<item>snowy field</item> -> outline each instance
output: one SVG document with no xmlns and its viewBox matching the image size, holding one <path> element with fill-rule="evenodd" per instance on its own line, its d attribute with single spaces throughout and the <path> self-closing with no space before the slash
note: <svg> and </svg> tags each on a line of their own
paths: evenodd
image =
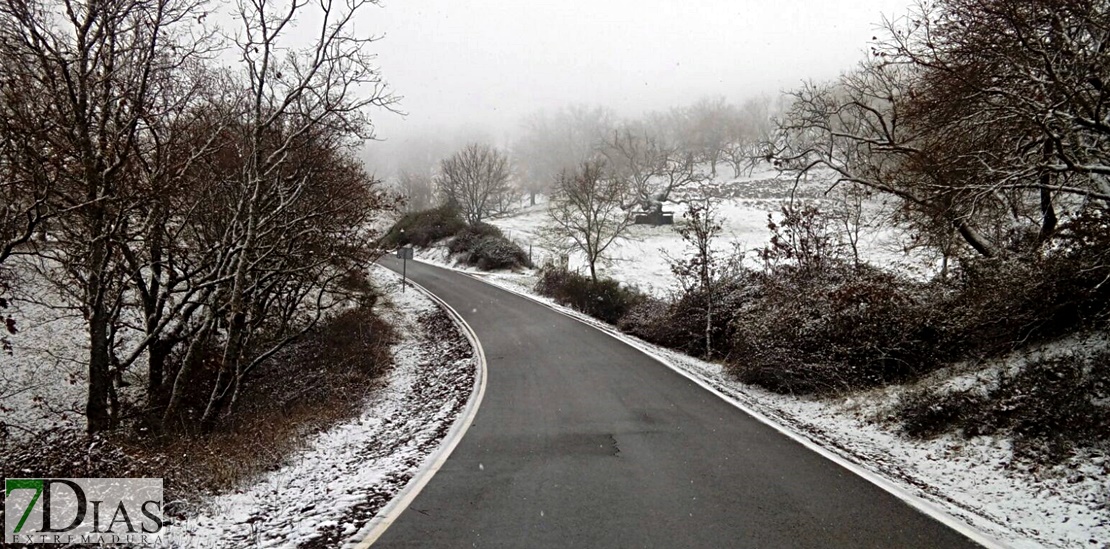
<svg viewBox="0 0 1110 549">
<path fill-rule="evenodd" d="M 794 183 L 793 177 L 780 176 L 774 171 L 764 170 L 745 177 L 722 181 L 716 184 L 725 196 L 717 204 L 717 216 L 723 229 L 714 246 L 719 252 L 743 251 L 749 266 L 755 263 L 754 251 L 764 248 L 769 242 L 768 215 L 780 220 L 780 208 L 790 201 Z M 674 226 L 658 226 L 637 225 L 632 227 L 628 237 L 617 241 L 605 255 L 606 263 L 600 266 L 599 273 L 660 296 L 675 287 L 669 259 L 687 256 L 689 250 Z M 556 258 L 544 229 L 549 223 L 548 206 L 542 199 L 535 205 L 513 215 L 489 220 L 527 252 L 531 246 L 534 264 L 539 265 Z M 881 267 L 897 269 L 912 275 L 921 275 L 934 269 L 933 263 L 922 257 L 905 253 L 904 244 L 894 231 L 881 228 L 864 233 L 860 243 L 861 259 Z M 822 211 L 833 209 L 835 193 L 825 196 L 830 186 L 829 175 L 800 184 L 795 193 L 795 200 L 820 203 Z M 864 201 L 862 219 L 875 224 L 883 215 L 883 205 L 873 201 Z M 673 212 L 676 224 L 681 222 L 687 206 L 681 202 L 665 204 L 665 211 Z M 573 254 L 568 258 L 570 268 L 585 273 L 588 267 L 582 257 Z"/>
<path fill-rule="evenodd" d="M 837 400 L 792 397 L 774 394 L 733 380 L 719 364 L 705 362 L 638 340 L 596 320 L 556 304 L 534 292 L 535 270 L 518 273 L 482 273 L 456 265 L 441 246 L 415 252 L 419 260 L 463 270 L 508 290 L 524 294 L 605 331 L 656 358 L 793 435 L 876 476 L 880 483 L 891 483 L 908 498 L 942 511 L 1002 546 L 1110 548 L 1110 455 L 1079 455 L 1053 468 L 1032 468 L 1014 459 L 1009 440 L 995 436 L 980 436 L 967 440 L 950 435 L 927 441 L 908 439 L 897 434 L 891 410 L 902 395 L 925 386 L 955 388 L 972 384 L 983 386 L 996 382 L 999 372 L 1013 369 L 1039 356 L 1079 351 L 1106 343 L 1099 337 L 1076 337 L 983 364 L 957 364 L 939 371 L 913 385 L 883 388 Z M 614 253 L 617 260 L 600 271 L 605 275 L 659 294 L 673 288 L 666 254 L 676 257 L 684 253 L 684 244 L 672 227 L 636 227 L 632 240 L 622 243 Z M 727 239 L 747 249 L 762 247 L 768 241 L 767 214 L 778 210 L 783 198 L 740 198 L 726 201 L 721 208 Z M 517 215 L 492 221 L 526 249 L 531 242 L 536 263 L 541 264 L 547 252 L 542 246 L 547 205 L 540 204 Z M 894 235 L 882 232 L 864 242 L 864 256 L 874 263 L 913 274 L 927 272 L 931 267 L 928 262 L 902 254 Z M 681 204 L 667 208 L 676 210 L 676 221 L 680 218 Z M 572 257 L 571 268 L 582 266 Z"/>
<path fill-rule="evenodd" d="M 84 320 L 79 309 L 64 307 L 57 290 L 34 272 L 37 261 L 25 258 L 16 259 L 13 275 L 19 277 L 14 285 L 10 312 L 17 322 L 18 333 L 10 337 L 12 354 L 0 353 L 0 410 L 4 415 L 4 422 L 14 427 L 11 436 L 21 438 L 29 432 L 39 432 L 53 428 L 66 428 L 83 431 L 85 426 L 83 410 L 86 398 L 87 377 L 88 339 Z"/>
</svg>

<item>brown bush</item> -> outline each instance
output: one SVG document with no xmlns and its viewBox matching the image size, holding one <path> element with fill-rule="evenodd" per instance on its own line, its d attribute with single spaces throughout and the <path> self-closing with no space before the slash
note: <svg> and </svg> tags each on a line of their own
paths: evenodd
<svg viewBox="0 0 1110 549">
<path fill-rule="evenodd" d="M 595 282 L 589 277 L 549 265 L 541 269 L 540 277 L 534 289 L 542 295 L 550 297 L 559 303 L 611 324 L 618 324 L 623 317 L 639 303 L 645 299 L 644 295 L 634 288 L 623 286 L 614 279 L 602 278 Z"/>
<path fill-rule="evenodd" d="M 617 325 L 621 330 L 652 343 L 677 350 L 695 357 L 704 357 L 707 352 L 706 329 L 706 309 L 709 299 L 713 300 L 711 332 L 715 358 L 728 358 L 736 325 L 734 321 L 743 305 L 754 297 L 755 286 L 750 283 L 750 274 L 742 274 L 730 280 L 717 281 L 712 297 L 699 287 L 679 294 L 669 299 L 646 298 L 632 307 Z"/>
<path fill-rule="evenodd" d="M 782 268 L 752 278 L 759 284 L 758 297 L 745 302 L 733 319 L 733 337 L 728 367 L 742 381 L 785 393 L 833 393 L 903 381 L 936 368 L 941 357 L 937 333 L 922 303 L 928 301 L 927 287 L 872 268 L 841 265 L 821 271 Z"/>
<path fill-rule="evenodd" d="M 1066 355 L 1033 361 L 1015 373 L 1002 373 L 996 386 L 990 389 L 947 392 L 928 390 L 907 394 L 894 409 L 905 433 L 916 438 L 929 438 L 946 432 L 955 431 L 966 437 L 1004 432 L 1014 438 L 1014 455 L 1036 462 L 1059 462 L 1081 448 L 1099 448 L 1110 452 L 1110 350 L 1088 355 Z"/>
<path fill-rule="evenodd" d="M 409 245 L 426 247 L 439 240 L 453 236 L 464 229 L 467 225 L 460 215 L 457 209 L 447 206 L 442 206 L 437 208 L 407 214 L 394 224 L 380 242 L 381 247 L 392 248 Z"/>
</svg>

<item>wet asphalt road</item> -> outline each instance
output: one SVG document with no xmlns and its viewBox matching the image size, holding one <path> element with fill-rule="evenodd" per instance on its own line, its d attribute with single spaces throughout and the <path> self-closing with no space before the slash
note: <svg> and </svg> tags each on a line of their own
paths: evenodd
<svg viewBox="0 0 1110 549">
<path fill-rule="evenodd" d="M 584 547 L 728 547 L 747 548 L 808 547 L 960 548 L 978 545 L 875 486 L 763 424 L 690 381 L 616 339 L 536 303 L 454 272 L 409 260 L 408 275 L 454 307 L 474 329 L 488 358 L 488 382 L 484 399 L 470 429 L 438 473 L 374 547 Z M 379 263 L 400 272 L 400 260 L 386 257 Z"/>
</svg>

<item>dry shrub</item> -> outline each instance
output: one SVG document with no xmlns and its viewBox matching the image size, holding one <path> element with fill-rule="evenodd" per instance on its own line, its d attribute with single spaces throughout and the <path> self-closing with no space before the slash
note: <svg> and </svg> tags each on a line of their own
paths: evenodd
<svg viewBox="0 0 1110 549">
<path fill-rule="evenodd" d="M 454 254 L 459 254 L 464 262 L 485 271 L 531 266 L 527 254 L 517 245 L 507 239 L 497 227 L 483 223 L 479 223 L 467 227 L 458 233 L 448 244 L 449 251 Z"/>
<path fill-rule="evenodd" d="M 1014 373 L 1001 374 L 994 388 L 946 392 L 934 389 L 910 393 L 894 409 L 905 433 L 916 438 L 929 438 L 946 432 L 955 431 L 966 437 L 1003 433 L 1013 437 L 1015 455 L 1037 462 L 1059 462 L 1082 448 L 1098 448 L 1110 452 L 1110 349 L 1088 355 L 1071 354 L 1033 361 Z"/>
<path fill-rule="evenodd" d="M 829 394 L 908 380 L 939 365 L 937 333 L 921 304 L 929 297 L 923 286 L 873 268 L 838 265 L 818 272 L 810 269 L 796 271 L 786 267 L 753 278 L 758 284 L 757 298 L 745 302 L 734 319 L 732 348 L 729 357 L 729 368 L 740 380 L 783 393 Z"/>
<path fill-rule="evenodd" d="M 667 320 L 670 314 L 671 301 L 648 296 L 630 307 L 626 313 L 619 319 L 617 326 L 622 331 L 656 344 L 669 347 L 668 342 L 672 342 L 672 327 Z"/>
<path fill-rule="evenodd" d="M 784 393 L 835 393 L 910 380 L 951 360 L 994 356 L 1028 345 L 1104 324 L 1110 300 L 1110 219 L 1094 210 L 1063 225 L 1054 241 L 1041 252 L 993 259 L 965 259 L 949 279 L 921 283 L 865 265 L 856 266 L 817 253 L 797 254 L 783 243 L 803 243 L 818 238 L 784 223 L 794 237 L 777 239 L 781 249 L 771 247 L 763 256 L 770 261 L 766 270 L 748 280 L 756 288 L 732 320 L 733 345 L 729 358 L 730 368 L 741 380 Z M 808 217 L 793 222 L 811 225 Z M 805 250 L 821 250 L 815 245 Z"/>
<path fill-rule="evenodd" d="M 394 224 L 380 242 L 381 246 L 391 248 L 411 245 L 426 247 L 437 241 L 454 235 L 466 228 L 466 224 L 461 217 L 457 209 L 445 205 L 437 208 L 407 214 Z"/>
<path fill-rule="evenodd" d="M 447 244 L 448 250 L 453 254 L 470 253 L 481 239 L 488 237 L 499 237 L 503 239 L 504 235 L 500 229 L 495 226 L 485 223 L 480 223 L 473 225 L 468 225 L 457 233 Z"/>
<path fill-rule="evenodd" d="M 596 283 L 589 277 L 561 268 L 549 265 L 542 268 L 535 290 L 542 295 L 550 297 L 559 303 L 611 324 L 617 324 L 632 308 L 645 299 L 644 295 L 634 288 L 623 286 L 615 280 L 601 277 Z"/>
<path fill-rule="evenodd" d="M 531 264 L 526 253 L 516 244 L 502 237 L 486 237 L 479 240 L 477 244 L 465 260 L 469 263 L 476 266 L 481 270 L 487 271 L 520 267 L 530 267 Z"/>
<path fill-rule="evenodd" d="M 994 355 L 1025 345 L 1048 340 L 1080 330 L 1091 329 L 1104 323 L 1110 302 L 1110 223 L 1098 212 L 1091 212 L 1064 225 L 1055 242 L 1041 253 L 1012 256 L 1005 258 L 964 261 L 946 290 L 945 297 L 935 302 L 936 316 L 943 325 L 950 344 L 967 354 Z"/>
<path fill-rule="evenodd" d="M 739 302 L 732 320 L 728 368 L 740 380 L 783 393 L 832 394 L 907 380 L 938 367 L 941 358 L 939 333 L 925 305 L 934 299 L 929 286 L 851 260 L 832 220 L 812 204 L 783 207 L 780 223 L 769 218 L 768 226 L 772 234 L 771 243 L 757 255 L 764 261 L 764 270 L 747 275 L 748 298 Z"/>
<path fill-rule="evenodd" d="M 646 298 L 631 308 L 618 324 L 621 330 L 649 342 L 683 352 L 692 356 L 703 357 L 707 354 L 706 327 L 706 308 L 711 298 L 713 304 L 710 334 L 714 357 L 727 359 L 735 334 L 736 324 L 734 320 L 743 305 L 752 298 L 753 286 L 744 272 L 728 281 L 717 281 L 712 295 L 700 288 L 680 293 L 669 299 Z"/>
</svg>

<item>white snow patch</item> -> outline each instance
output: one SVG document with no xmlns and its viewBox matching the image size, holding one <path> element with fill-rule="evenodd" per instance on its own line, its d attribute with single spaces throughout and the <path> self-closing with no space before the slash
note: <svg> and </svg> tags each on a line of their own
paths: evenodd
<svg viewBox="0 0 1110 549">
<path fill-rule="evenodd" d="M 766 169 L 747 177 L 715 181 L 715 185 L 728 188 L 737 195 L 720 199 L 717 204 L 717 218 L 722 226 L 722 231 L 714 247 L 722 251 L 730 251 L 735 247 L 746 252 L 762 249 L 769 243 L 771 234 L 768 227 L 768 216 L 780 221 L 780 207 L 788 202 L 794 179 Z M 676 288 L 668 259 L 685 257 L 690 250 L 676 229 L 686 209 L 686 204 L 669 202 L 664 205 L 666 211 L 673 212 L 676 226 L 633 226 L 626 238 L 618 240 L 603 256 L 604 264 L 599 266 L 602 274 L 658 296 Z M 527 251 L 531 245 L 534 265 L 558 258 L 543 237 L 544 228 L 549 225 L 548 202 L 518 211 L 511 215 L 493 219 L 488 222 L 500 228 L 507 237 Z M 888 229 L 863 231 L 860 244 L 861 258 L 883 268 L 895 269 L 917 276 L 932 269 L 932 265 L 924 258 L 906 254 L 896 232 Z M 823 210 L 831 207 L 831 202 L 821 196 L 831 183 L 831 175 L 827 174 L 803 184 L 804 200 L 824 202 Z M 439 264 L 453 264 L 439 245 L 416 253 L 419 259 Z M 583 257 L 573 253 L 569 258 L 569 268 L 585 273 L 588 267 Z M 886 207 L 876 199 L 863 204 L 869 217 L 881 217 L 880 210 Z"/>
<path fill-rule="evenodd" d="M 14 285 L 10 308 L 4 311 L 15 319 L 18 332 L 8 337 L 12 345 L 11 355 L 0 350 L 0 409 L 4 410 L 3 422 L 18 428 L 10 433 L 18 438 L 53 428 L 66 428 L 81 431 L 86 426 L 83 411 L 86 398 L 88 345 L 86 324 L 79 310 L 67 306 L 55 288 L 34 272 L 42 265 L 35 265 L 33 259 L 20 257 L 12 260 L 11 273 L 19 279 Z"/>
</svg>

